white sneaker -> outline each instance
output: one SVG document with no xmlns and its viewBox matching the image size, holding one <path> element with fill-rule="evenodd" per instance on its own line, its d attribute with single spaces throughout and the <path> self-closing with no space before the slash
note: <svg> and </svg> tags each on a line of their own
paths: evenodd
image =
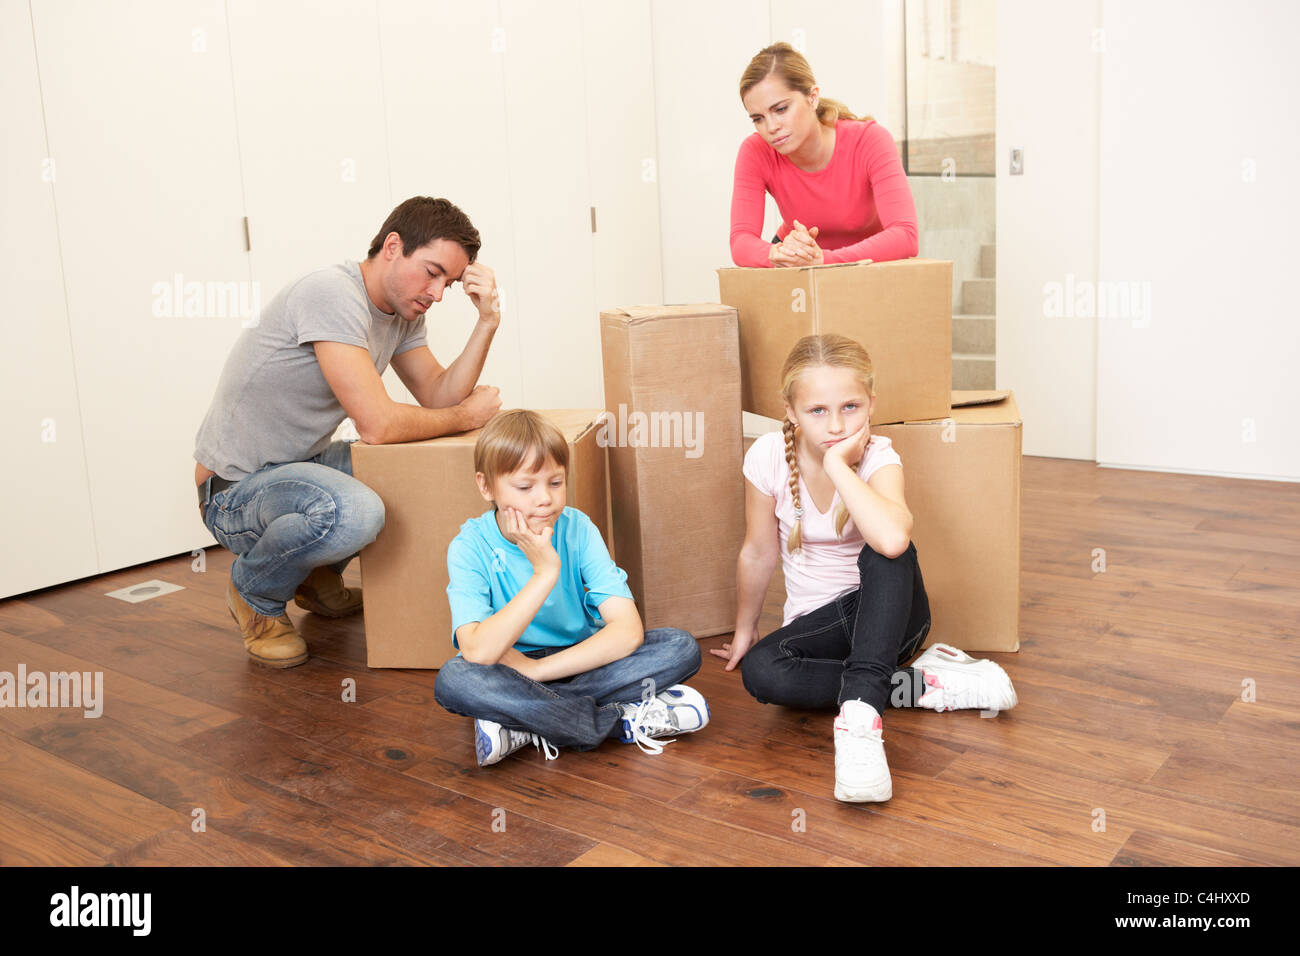
<svg viewBox="0 0 1300 956">
<path fill-rule="evenodd" d="M 636 743 L 643 752 L 657 754 L 663 751 L 663 744 L 674 742 L 675 738 L 665 739 L 661 744 L 654 738 L 663 738 L 669 734 L 695 732 L 707 725 L 709 718 L 707 703 L 701 694 L 688 686 L 679 684 L 672 686 L 655 696 L 641 701 L 623 704 L 623 741 Z"/>
<path fill-rule="evenodd" d="M 1017 696 L 1009 676 L 997 663 L 987 659 L 976 660 L 962 651 L 949 645 L 939 643 L 931 646 L 909 666 L 922 670 L 926 689 L 917 702 L 917 706 L 942 711 L 961 709 L 974 709 L 1000 711 L 1012 709 L 1017 703 Z"/>
<path fill-rule="evenodd" d="M 883 746 L 881 717 L 872 706 L 860 700 L 845 701 L 834 723 L 836 799 L 847 802 L 884 802 L 892 798 L 892 782 Z"/>
<path fill-rule="evenodd" d="M 498 723 L 484 719 L 475 719 L 475 748 L 479 766 L 484 767 L 497 763 L 506 756 L 530 744 L 541 749 L 547 760 L 557 759 L 559 751 L 543 738 L 533 733 L 508 729 Z"/>
</svg>

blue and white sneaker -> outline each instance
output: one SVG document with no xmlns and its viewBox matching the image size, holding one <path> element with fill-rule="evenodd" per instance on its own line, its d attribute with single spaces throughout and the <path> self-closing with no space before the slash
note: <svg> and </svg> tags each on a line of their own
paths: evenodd
<svg viewBox="0 0 1300 956">
<path fill-rule="evenodd" d="M 663 744 L 674 742 L 675 738 L 664 739 L 660 744 L 655 738 L 664 738 L 671 734 L 695 732 L 706 726 L 709 720 L 708 706 L 702 695 L 686 685 L 677 684 L 672 686 L 655 696 L 641 701 L 623 704 L 623 743 L 635 743 L 644 753 L 657 754 L 663 751 Z"/>
<path fill-rule="evenodd" d="M 543 738 L 533 733 L 508 729 L 498 723 L 484 719 L 475 719 L 475 747 L 478 764 L 483 767 L 497 763 L 506 756 L 530 744 L 541 749 L 547 760 L 557 759 L 559 750 Z"/>
</svg>

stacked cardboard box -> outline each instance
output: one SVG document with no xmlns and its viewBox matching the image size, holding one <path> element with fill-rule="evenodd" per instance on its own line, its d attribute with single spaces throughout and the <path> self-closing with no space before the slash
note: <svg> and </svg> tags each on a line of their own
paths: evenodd
<svg viewBox="0 0 1300 956">
<path fill-rule="evenodd" d="M 721 302 L 736 308 L 739 316 L 743 410 L 776 419 L 785 417 L 780 393 L 780 370 L 789 351 L 802 336 L 835 332 L 861 342 L 873 359 L 878 397 L 872 422 L 887 423 L 943 417 L 950 411 L 952 318 L 951 261 L 910 259 L 893 262 L 841 264 L 798 268 L 726 268 L 718 270 Z"/>
<path fill-rule="evenodd" d="M 385 526 L 375 541 L 360 553 L 368 667 L 437 668 L 457 653 L 452 644 L 446 553 L 464 521 L 482 514 L 492 506 L 480 495 L 474 477 L 473 452 L 478 430 L 424 441 L 392 445 L 352 445 L 353 475 L 378 494 L 385 504 Z M 567 504 L 584 512 L 599 529 L 608 547 L 611 543 L 606 453 L 597 436 L 601 409 L 540 411 L 561 429 L 569 443 Z"/>
<path fill-rule="evenodd" d="M 1022 423 L 1013 392 L 953 391 L 951 415 L 939 420 L 872 426 L 873 433 L 889 437 L 903 464 L 907 502 L 914 518 L 913 536 L 931 608 L 932 628 L 926 644 L 942 642 L 970 651 L 1018 651 L 1021 527 L 1020 520 Z"/>
<path fill-rule="evenodd" d="M 676 626 L 703 637 L 732 631 L 735 621 L 735 567 L 744 536 L 744 495 L 737 311 L 723 305 L 707 304 L 637 307 L 603 312 L 601 327 L 614 540 L 618 564 L 626 571 L 646 627 Z"/>
</svg>

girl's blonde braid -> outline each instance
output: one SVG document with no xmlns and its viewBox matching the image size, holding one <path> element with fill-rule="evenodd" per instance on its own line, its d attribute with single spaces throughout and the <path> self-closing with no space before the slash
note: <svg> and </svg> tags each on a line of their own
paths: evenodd
<svg viewBox="0 0 1300 956">
<path fill-rule="evenodd" d="M 794 437 L 796 427 L 788 418 L 783 421 L 782 427 L 785 445 L 785 457 L 790 470 L 789 484 L 794 503 L 795 520 L 787 542 L 787 550 L 792 554 L 801 549 L 801 520 L 803 512 L 799 490 L 799 474 Z"/>
</svg>

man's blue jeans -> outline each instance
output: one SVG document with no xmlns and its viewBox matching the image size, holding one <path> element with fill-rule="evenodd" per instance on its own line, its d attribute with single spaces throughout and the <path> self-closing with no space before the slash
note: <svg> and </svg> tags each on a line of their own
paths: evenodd
<svg viewBox="0 0 1300 956">
<path fill-rule="evenodd" d="M 350 441 L 334 441 L 324 452 L 309 461 L 267 465 L 210 497 L 203 509 L 203 522 L 220 544 L 236 555 L 231 574 L 237 592 L 254 611 L 271 617 L 280 616 L 302 581 L 317 567 L 329 566 L 340 573 L 357 553 L 376 538 L 384 523 L 384 504 L 377 494 L 352 476 Z"/>
<path fill-rule="evenodd" d="M 580 751 L 593 749 L 608 737 L 621 737 L 622 704 L 639 702 L 647 692 L 657 694 L 697 673 L 702 659 L 697 642 L 688 632 L 675 628 L 658 628 L 645 631 L 643 644 L 626 657 L 581 674 L 541 684 L 506 665 L 479 665 L 456 656 L 443 664 L 435 684 L 435 701 L 452 713 L 494 721 L 508 728 L 537 734 L 556 746 Z M 548 648 L 527 653 L 529 657 L 543 657 L 565 648 Z"/>
</svg>

